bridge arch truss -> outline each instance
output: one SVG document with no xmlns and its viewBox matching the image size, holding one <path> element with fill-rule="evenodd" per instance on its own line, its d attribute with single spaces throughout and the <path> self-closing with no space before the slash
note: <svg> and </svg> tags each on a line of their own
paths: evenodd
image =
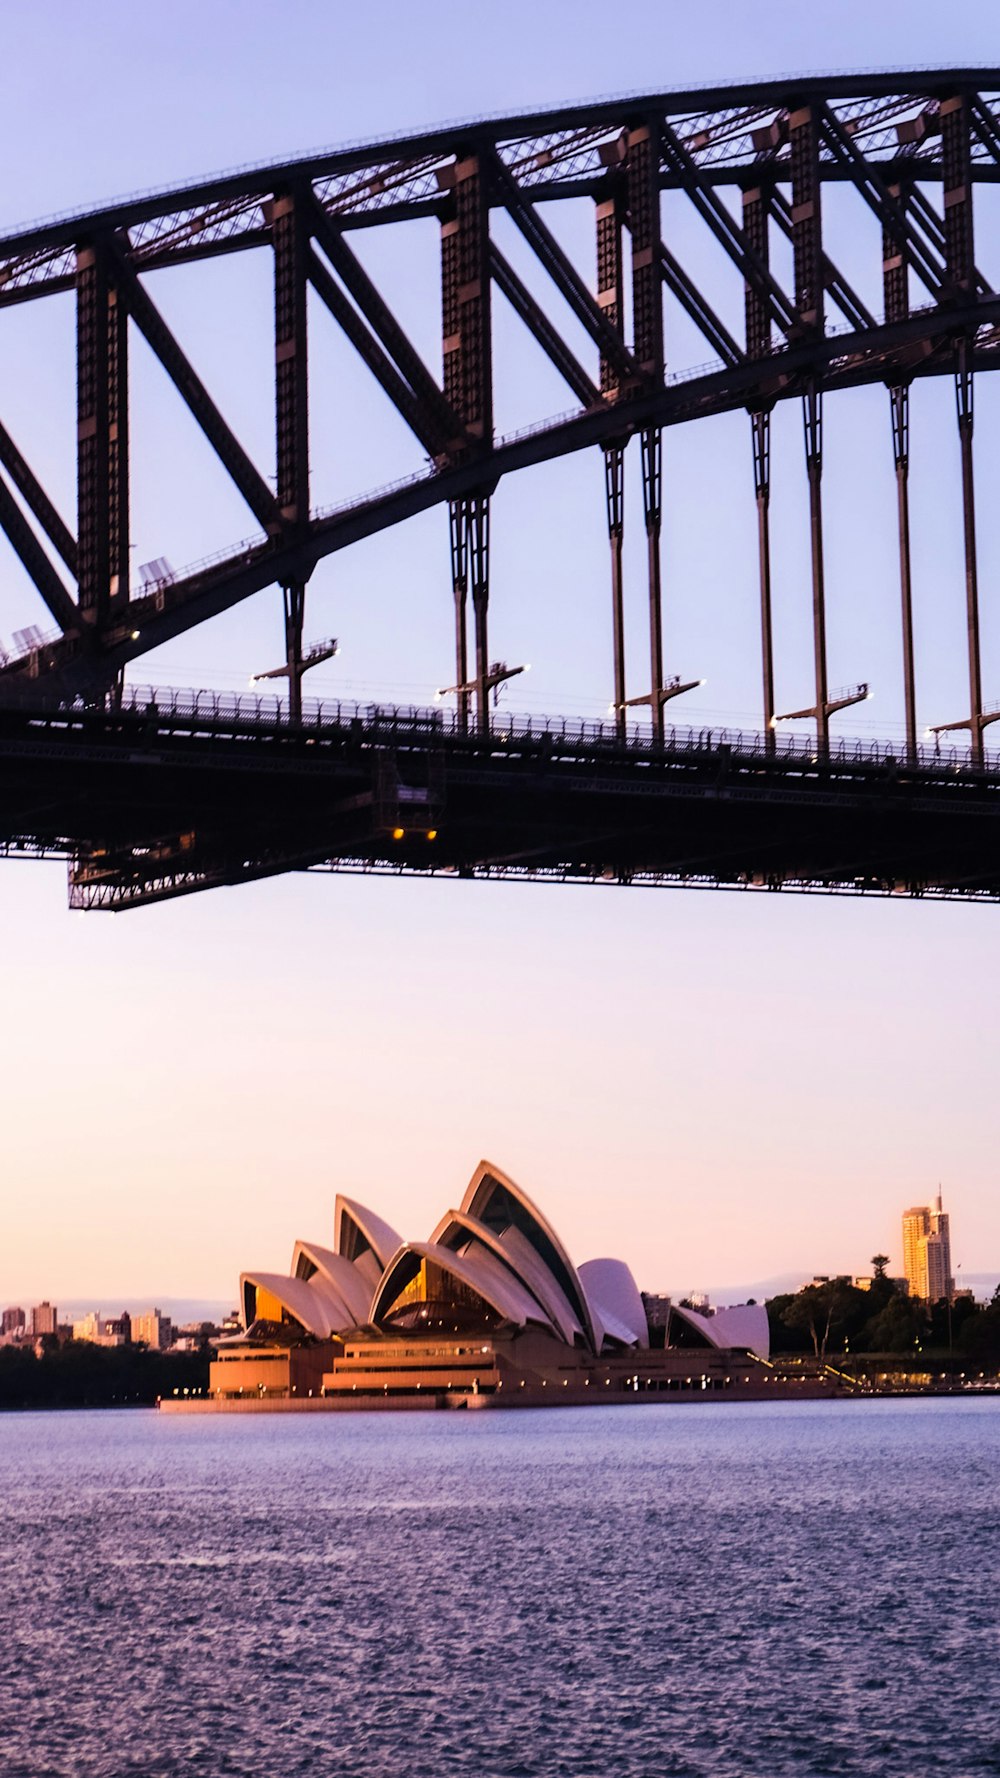
<svg viewBox="0 0 1000 1778">
<path fill-rule="evenodd" d="M 1000 180 L 1000 70 L 955 69 L 785 80 L 751 86 L 641 95 L 456 126 L 237 172 L 25 228 L 0 239 L 0 310 L 66 291 L 75 294 L 77 518 L 71 529 L 0 418 L 0 523 L 57 629 L 25 631 L 21 651 L 0 663 L 0 685 L 48 685 L 57 697 L 103 696 L 136 658 L 270 585 L 283 588 L 291 718 L 301 709 L 304 610 L 308 577 L 323 557 L 436 504 L 448 507 L 459 725 L 486 729 L 495 674 L 488 643 L 490 499 L 502 476 L 588 448 L 604 453 L 611 584 L 609 689 L 622 738 L 629 706 L 647 705 L 653 738 L 663 738 L 668 703 L 688 687 L 664 671 L 660 563 L 663 429 L 727 410 L 746 411 L 758 517 L 762 728 L 768 741 L 776 724 L 769 521 L 771 420 L 777 402 L 802 403 L 810 521 L 814 678 L 807 718 L 824 749 L 831 717 L 865 689 L 833 693 L 828 682 L 823 534 L 823 402 L 830 393 L 864 383 L 886 386 L 898 492 L 900 636 L 908 753 L 918 751 L 908 504 L 910 386 L 923 377 L 954 379 L 962 474 L 969 703 L 948 726 L 967 731 L 973 762 L 983 763 L 985 730 L 999 713 L 983 707 L 973 461 L 975 376 L 1000 364 L 1000 297 L 976 232 L 976 193 Z M 130 576 L 129 341 L 137 329 L 159 360 L 259 526 L 256 537 L 187 572 Z M 150 295 L 147 275 L 163 267 L 252 252 L 269 254 L 273 264 L 273 331 L 274 463 L 262 469 L 245 450 Z M 417 440 L 427 467 L 404 482 L 327 511 L 310 505 L 308 291 L 314 291 Z M 426 363 L 356 251 L 359 231 L 418 218 L 436 223 L 440 242 L 440 360 Z M 496 433 L 493 301 L 500 292 L 566 384 L 571 411 L 512 438 Z M 622 581 L 623 455 L 639 435 L 649 587 L 649 658 L 638 696 L 626 684 Z M 678 193 L 701 219 L 742 288 L 743 328 L 726 325 L 714 294 L 686 270 L 662 221 L 663 192 Z M 870 309 L 832 258 L 824 225 L 824 198 L 838 186 L 878 228 L 882 305 Z M 546 206 L 570 198 L 593 205 L 590 263 L 577 264 L 552 232 Z M 712 363 L 678 372 L 663 321 L 668 292 L 703 338 Z M 549 306 L 525 282 L 497 242 L 497 214 L 508 216 L 548 280 Z M 568 308 L 578 327 L 571 343 L 560 320 Z"/>
</svg>

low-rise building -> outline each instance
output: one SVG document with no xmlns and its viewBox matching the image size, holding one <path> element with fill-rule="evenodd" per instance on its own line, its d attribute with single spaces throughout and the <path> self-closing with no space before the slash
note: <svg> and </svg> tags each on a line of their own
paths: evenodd
<svg viewBox="0 0 1000 1778">
<path fill-rule="evenodd" d="M 72 1322 L 72 1336 L 75 1341 L 109 1347 L 117 1347 L 126 1343 L 119 1323 L 106 1321 L 99 1312 L 90 1312 L 87 1316 Z"/>
<path fill-rule="evenodd" d="M 157 1307 L 134 1316 L 131 1320 L 131 1335 L 133 1343 L 142 1344 L 151 1350 L 166 1351 L 172 1343 L 174 1336 L 173 1324 L 169 1316 L 164 1316 Z"/>
</svg>

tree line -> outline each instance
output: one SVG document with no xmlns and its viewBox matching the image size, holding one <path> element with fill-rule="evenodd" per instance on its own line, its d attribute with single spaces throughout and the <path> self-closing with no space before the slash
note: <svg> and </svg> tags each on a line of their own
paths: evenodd
<svg viewBox="0 0 1000 1778">
<path fill-rule="evenodd" d="M 208 1388 L 210 1351 L 206 1350 L 168 1354 L 136 1346 L 103 1347 L 87 1342 L 69 1340 L 61 1344 L 53 1337 L 45 1336 L 40 1357 L 31 1345 L 0 1347 L 0 1409 L 99 1407 L 123 1405 L 152 1405 L 161 1397 Z"/>
<path fill-rule="evenodd" d="M 800 1292 L 777 1295 L 767 1301 L 772 1355 L 812 1352 L 817 1358 L 835 1352 L 900 1354 L 925 1350 L 953 1351 L 974 1363 L 1000 1362 L 1000 1283 L 987 1306 L 981 1306 L 965 1295 L 928 1304 L 902 1293 L 887 1275 L 888 1257 L 880 1254 L 873 1257 L 873 1278 L 869 1289 L 859 1289 L 844 1279 L 833 1279 L 804 1287 Z"/>
</svg>

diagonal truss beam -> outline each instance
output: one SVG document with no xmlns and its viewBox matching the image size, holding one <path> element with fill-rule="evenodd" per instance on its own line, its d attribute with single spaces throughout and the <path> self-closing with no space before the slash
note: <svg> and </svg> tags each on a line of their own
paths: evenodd
<svg viewBox="0 0 1000 1778">
<path fill-rule="evenodd" d="M 660 269 L 663 280 L 722 361 L 733 369 L 745 360 L 745 355 L 716 313 L 661 239 L 659 246 Z"/>
<path fill-rule="evenodd" d="M 934 300 L 939 301 L 953 293 L 944 262 L 928 246 L 926 241 L 913 224 L 910 210 L 891 194 L 881 172 L 866 157 L 827 103 L 820 107 L 824 138 L 837 161 L 848 170 L 857 188 L 885 229 L 905 246 L 910 263 Z"/>
<path fill-rule="evenodd" d="M 972 98 L 970 107 L 972 119 L 979 139 L 995 161 L 1000 162 L 1000 129 L 997 119 L 979 93 Z"/>
<path fill-rule="evenodd" d="M 603 357 L 615 365 L 622 377 L 635 385 L 645 381 L 641 371 L 578 271 L 538 215 L 536 209 L 496 152 L 490 153 L 490 170 L 494 188 L 501 202 L 576 317 L 598 347 Z"/>
<path fill-rule="evenodd" d="M 0 525 L 51 614 L 64 633 L 78 632 L 81 614 L 5 481 L 0 477 Z"/>
<path fill-rule="evenodd" d="M 917 183 L 910 183 L 907 189 L 907 203 L 917 217 L 927 239 L 939 253 L 943 263 L 946 257 L 947 246 L 944 222 L 925 193 Z M 992 287 L 981 271 L 974 268 L 974 286 L 978 293 L 985 296 L 992 295 Z"/>
<path fill-rule="evenodd" d="M 421 403 L 325 265 L 311 249 L 308 260 L 308 274 L 311 284 L 350 342 L 376 378 L 385 393 L 414 433 L 429 456 L 441 453 L 443 442 L 440 431 L 430 424 L 425 406 Z"/>
<path fill-rule="evenodd" d="M 824 287 L 849 323 L 856 329 L 873 328 L 877 325 L 876 320 L 824 250 L 821 256 L 821 264 Z M 775 189 L 772 194 L 771 209 L 779 226 L 789 241 L 794 240 L 794 229 L 792 207 L 783 193 Z"/>
<path fill-rule="evenodd" d="M 454 447 L 468 442 L 463 424 L 451 407 L 441 389 L 335 223 L 319 203 L 314 201 L 310 218 L 312 234 L 383 349 L 412 391 L 414 398 L 426 412 L 425 428 L 439 437 L 438 450 L 444 443 Z"/>
<path fill-rule="evenodd" d="M 280 508 L 276 497 L 222 416 L 120 247 L 116 245 L 114 254 L 117 283 L 126 295 L 129 314 L 133 318 L 248 505 L 264 529 L 275 535 L 282 527 Z"/>
<path fill-rule="evenodd" d="M 798 320 L 795 305 L 774 277 L 765 261 L 756 253 L 743 229 L 735 220 L 691 154 L 681 142 L 672 127 L 664 119 L 660 126 L 661 153 L 691 202 L 741 273 L 745 281 L 761 299 L 779 330 L 787 336 L 794 334 Z"/>
<path fill-rule="evenodd" d="M 77 573 L 78 555 L 76 540 L 46 492 L 33 473 L 5 427 L 0 422 L 0 462 L 63 561 L 75 578 Z"/>
<path fill-rule="evenodd" d="M 498 287 L 577 397 L 585 407 L 602 405 L 602 397 L 595 384 L 517 274 L 495 244 L 491 244 L 490 257 L 492 276 Z"/>
<path fill-rule="evenodd" d="M 984 301 L 967 293 L 961 306 L 932 316 L 916 313 L 868 333 L 797 342 L 791 349 L 678 384 L 662 385 L 499 443 L 485 460 L 472 458 L 405 481 L 397 488 L 313 519 L 307 537 L 295 544 L 288 537 L 235 553 L 206 572 L 196 572 L 155 593 L 133 599 L 129 614 L 142 640 L 116 635 L 92 664 L 81 659 L 73 643 L 53 647 L 52 674 L 69 689 L 99 684 L 127 662 L 290 576 L 307 576 L 319 560 L 418 513 L 476 492 L 487 471 L 494 482 L 504 475 L 618 439 L 652 426 L 667 426 L 796 393 L 801 371 L 830 377 L 824 387 L 842 389 L 884 382 L 895 355 L 925 341 L 941 347 L 922 358 L 913 376 L 951 374 L 954 357 L 951 344 L 955 331 L 1000 323 L 1000 296 Z M 1000 354 L 976 350 L 976 368 L 1000 369 Z"/>
</svg>

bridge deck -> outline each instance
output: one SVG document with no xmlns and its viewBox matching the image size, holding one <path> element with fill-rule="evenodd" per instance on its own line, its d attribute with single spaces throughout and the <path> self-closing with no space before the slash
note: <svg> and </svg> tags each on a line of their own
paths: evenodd
<svg viewBox="0 0 1000 1778">
<path fill-rule="evenodd" d="M 490 735 L 461 731 L 454 717 L 432 710 L 337 704 L 311 706 L 300 725 L 290 726 L 276 700 L 133 689 L 118 710 L 60 705 L 26 689 L 0 706 L 0 850 L 70 859 L 71 904 L 85 908 L 122 908 L 204 888 L 298 869 L 377 870 L 439 875 L 1000 899 L 1000 758 L 993 754 L 978 768 L 961 748 L 921 749 L 911 761 L 885 743 L 839 741 L 822 752 L 813 740 L 721 730 L 669 730 L 662 747 L 638 731 L 622 743 L 611 725 L 496 716 Z"/>
</svg>

